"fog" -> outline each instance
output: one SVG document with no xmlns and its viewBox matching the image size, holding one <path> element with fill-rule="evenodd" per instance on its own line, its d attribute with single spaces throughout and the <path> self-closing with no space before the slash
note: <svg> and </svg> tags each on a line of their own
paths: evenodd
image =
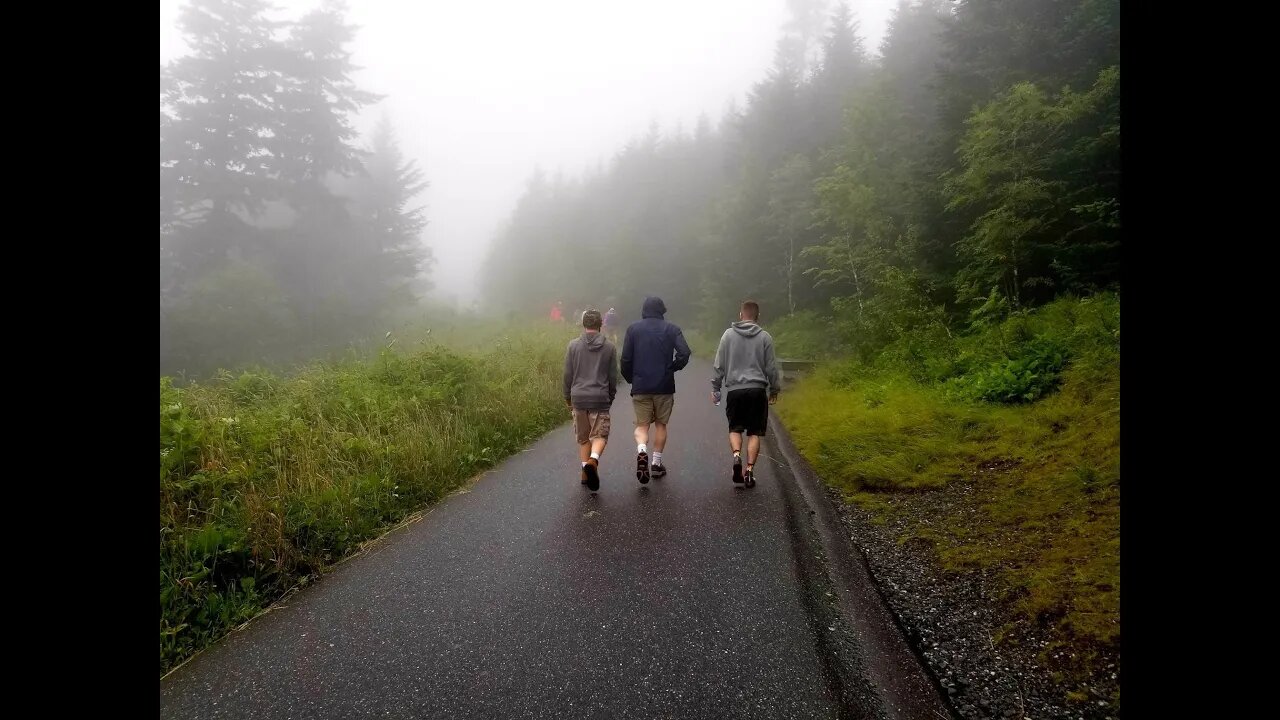
<svg viewBox="0 0 1280 720">
<path fill-rule="evenodd" d="M 386 97 L 361 113 L 356 125 L 365 134 L 387 112 L 407 158 L 417 160 L 431 186 L 420 196 L 429 223 L 422 236 L 436 256 L 432 276 L 439 297 L 466 305 L 476 299 L 476 275 L 490 242 L 507 217 L 535 168 L 572 175 L 610 159 L 626 142 L 656 121 L 665 131 L 680 126 L 689 131 L 703 112 L 716 124 L 731 101 L 741 105 L 750 86 L 766 75 L 787 10 L 785 0 L 651 0 L 643 4 L 598 0 L 508 0 L 482 3 L 358 0 L 349 4 L 346 17 L 360 28 L 352 46 L 355 63 L 363 68 L 354 78 L 361 87 Z M 868 0 L 851 4 L 868 50 L 877 48 L 895 0 Z M 174 23 L 181 3 L 169 0 L 160 4 L 160 58 L 163 63 L 185 52 Z M 280 18 L 295 18 L 320 4 L 312 2 L 278 2 Z"/>
</svg>

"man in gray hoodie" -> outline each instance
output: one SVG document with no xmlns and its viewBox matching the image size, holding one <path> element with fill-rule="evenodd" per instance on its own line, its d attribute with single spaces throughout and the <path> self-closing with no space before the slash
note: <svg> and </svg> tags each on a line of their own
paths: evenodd
<svg viewBox="0 0 1280 720">
<path fill-rule="evenodd" d="M 748 299 L 741 306 L 739 318 L 721 337 L 713 365 L 712 402 L 720 405 L 722 387 L 726 394 L 726 412 L 729 428 L 729 442 L 733 455 L 732 481 L 751 487 L 755 485 L 753 468 L 759 453 L 760 438 L 766 434 L 769 406 L 775 403 L 781 388 L 781 378 L 776 361 L 772 336 L 759 326 L 759 304 Z M 748 460 L 745 475 L 741 463 L 742 435 L 744 431 L 748 436 Z"/>
<path fill-rule="evenodd" d="M 598 309 L 588 309 L 582 316 L 583 334 L 568 344 L 564 365 L 563 380 L 564 397 L 573 418 L 581 465 L 581 481 L 593 492 L 599 489 L 599 460 L 606 446 L 610 430 L 610 409 L 616 394 L 619 376 L 616 346 L 601 335 L 602 317 Z"/>
</svg>

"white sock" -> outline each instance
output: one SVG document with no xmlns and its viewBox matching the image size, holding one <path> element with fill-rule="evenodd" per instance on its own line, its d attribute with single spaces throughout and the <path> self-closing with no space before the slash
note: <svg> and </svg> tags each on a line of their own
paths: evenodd
<svg viewBox="0 0 1280 720">
<path fill-rule="evenodd" d="M 584 469 L 587 463 L 586 461 L 582 461 L 581 464 Z"/>
<path fill-rule="evenodd" d="M 733 454 L 734 458 L 740 458 L 740 451 L 734 451 Z"/>
<path fill-rule="evenodd" d="M 599 460 L 600 456 L 598 452 L 591 452 L 590 457 L 593 459 Z"/>
<path fill-rule="evenodd" d="M 662 452 L 656 450 L 653 455 L 653 465 L 661 465 L 662 457 Z"/>
<path fill-rule="evenodd" d="M 643 453 L 647 453 L 647 445 L 643 443 L 637 445 L 637 454 Z"/>
</svg>

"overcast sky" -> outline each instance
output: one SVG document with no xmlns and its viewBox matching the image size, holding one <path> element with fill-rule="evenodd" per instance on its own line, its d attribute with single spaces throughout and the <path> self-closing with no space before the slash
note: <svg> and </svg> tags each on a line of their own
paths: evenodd
<svg viewBox="0 0 1280 720">
<path fill-rule="evenodd" d="M 785 0 L 349 0 L 349 19 L 360 27 L 353 48 L 360 87 L 388 96 L 361 116 L 356 125 L 366 132 L 384 110 L 390 114 L 406 156 L 417 160 L 431 184 L 419 201 L 426 205 L 429 222 L 424 238 L 438 258 L 433 278 L 442 295 L 466 302 L 474 298 L 474 278 L 491 238 L 508 215 L 535 167 L 574 175 L 611 155 L 655 119 L 665 130 L 680 122 L 690 131 L 702 111 L 717 123 L 731 98 L 741 103 L 750 85 L 765 76 L 786 11 Z M 877 47 L 895 0 L 852 0 L 868 49 Z M 160 62 L 186 52 L 174 24 L 181 0 L 162 0 L 160 7 Z M 276 0 L 282 18 L 294 18 L 319 5 L 319 0 Z"/>
</svg>

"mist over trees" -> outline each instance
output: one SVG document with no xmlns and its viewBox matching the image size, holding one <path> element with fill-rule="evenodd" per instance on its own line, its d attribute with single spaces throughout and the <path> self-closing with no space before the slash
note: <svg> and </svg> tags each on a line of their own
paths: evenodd
<svg viewBox="0 0 1280 720">
<path fill-rule="evenodd" d="M 819 316 L 843 348 L 867 353 L 918 327 L 949 333 L 989 317 L 1035 307 L 1058 296 L 1118 287 L 1120 280 L 1119 1 L 1108 0 L 901 0 L 875 53 L 867 47 L 849 2 L 786 0 L 791 19 L 780 29 L 771 69 L 719 118 L 702 116 L 690 127 L 650 127 L 602 165 L 575 178 L 536 172 L 493 244 L 478 280 L 487 310 L 511 318 L 545 317 L 550 304 L 614 306 L 629 320 L 646 294 L 660 294 L 681 322 L 711 332 L 726 325 L 745 296 L 761 301 L 768 319 L 788 314 Z M 160 67 L 160 300 L 162 373 L 206 373 L 220 367 L 301 361 L 382 334 L 387 319 L 427 293 L 434 258 L 422 241 L 424 172 L 401 152 L 389 117 L 365 138 L 353 128 L 353 117 L 380 99 L 356 85 L 350 48 L 356 33 L 339 1 L 283 21 L 261 0 L 190 0 L 178 20 L 190 52 Z"/>
<path fill-rule="evenodd" d="M 191 52 L 160 67 L 160 278 L 161 372 L 202 372 L 249 363 L 301 360 L 377 331 L 376 320 L 423 291 L 433 258 L 418 238 L 427 220 L 414 200 L 426 186 L 421 170 L 401 153 L 388 118 L 363 142 L 352 125 L 353 114 L 380 98 L 357 87 L 350 77 L 355 70 L 348 47 L 356 35 L 342 3 L 329 1 L 289 23 L 270 18 L 270 4 L 257 0 L 190 0 L 177 21 Z"/>
<path fill-rule="evenodd" d="M 482 275 L 488 307 L 498 312 L 544 316 L 549 305 L 607 304 L 634 315 L 645 294 L 658 294 L 682 321 L 710 331 L 727 325 L 746 296 L 762 302 L 768 317 L 807 311 L 827 317 L 846 348 L 870 353 L 910 329 L 935 327 L 943 333 L 989 316 L 1037 306 L 1058 296 L 1118 288 L 1120 280 L 1119 0 L 901 0 L 875 57 L 867 54 L 850 4 L 792 0 L 771 69 L 751 90 L 744 108 L 730 110 L 716 123 L 703 116 L 692 133 L 655 127 L 620 150 L 608 166 L 572 179 L 536 173 L 491 252 Z"/>
</svg>

